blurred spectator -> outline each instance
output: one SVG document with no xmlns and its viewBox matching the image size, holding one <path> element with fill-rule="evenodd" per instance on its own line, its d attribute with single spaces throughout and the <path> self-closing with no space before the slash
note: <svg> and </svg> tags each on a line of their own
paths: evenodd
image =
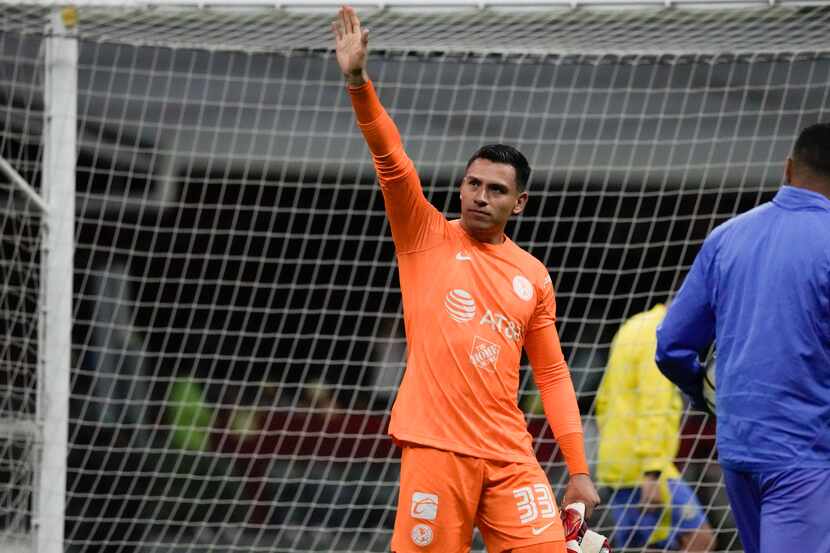
<svg viewBox="0 0 830 553">
<path fill-rule="evenodd" d="M 234 477 L 235 471 L 233 460 L 218 453 L 217 446 L 224 436 L 218 426 L 217 402 L 210 400 L 210 388 L 195 378 L 181 377 L 172 383 L 168 392 L 164 416 L 170 427 L 170 446 L 159 461 L 161 470 L 177 475 L 166 491 L 167 497 L 174 498 L 172 511 L 168 514 L 171 520 L 202 523 L 207 522 L 239 522 L 245 518 L 245 508 L 238 500 L 241 494 L 238 479 Z"/>
<path fill-rule="evenodd" d="M 659 371 L 654 362 L 656 343 L 656 328 L 665 315 L 666 307 L 659 304 L 649 311 L 636 315 L 621 326 L 613 341 L 607 368 L 597 396 L 596 412 L 600 436 L 597 475 L 600 483 L 611 488 L 609 508 L 617 526 L 612 538 L 617 547 L 642 547 L 697 552 L 709 552 L 714 545 L 713 534 L 700 504 L 693 491 L 681 478 L 674 461 L 678 449 L 682 408 L 681 398 L 674 387 Z"/>
<path fill-rule="evenodd" d="M 210 431 L 214 417 L 212 408 L 205 401 L 202 386 L 192 379 L 184 378 L 176 380 L 172 385 L 169 394 L 168 413 L 171 423 L 172 443 L 177 450 L 204 452 L 209 449 Z"/>
</svg>

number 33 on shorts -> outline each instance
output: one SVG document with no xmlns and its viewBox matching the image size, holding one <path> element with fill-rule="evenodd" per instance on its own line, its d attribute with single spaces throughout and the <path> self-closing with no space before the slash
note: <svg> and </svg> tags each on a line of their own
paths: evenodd
<svg viewBox="0 0 830 553">
<path fill-rule="evenodd" d="M 520 523 L 525 525 L 530 524 L 533 535 L 540 534 L 557 520 L 557 510 L 550 487 L 547 483 L 538 483 L 521 487 L 513 490 L 513 495 L 517 500 L 516 506 Z"/>
</svg>

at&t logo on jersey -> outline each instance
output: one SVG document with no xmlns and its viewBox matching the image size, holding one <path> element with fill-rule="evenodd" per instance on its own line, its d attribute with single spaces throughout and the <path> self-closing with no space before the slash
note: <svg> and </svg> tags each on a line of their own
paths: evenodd
<svg viewBox="0 0 830 553">
<path fill-rule="evenodd" d="M 457 288 L 449 291 L 444 298 L 444 306 L 448 315 L 453 321 L 462 324 L 472 321 L 476 317 L 477 305 L 472 295 L 464 289 Z M 519 341 L 524 337 L 525 329 L 522 324 L 512 320 L 500 313 L 494 312 L 486 307 L 484 313 L 479 320 L 479 325 L 488 327 L 493 331 L 500 334 L 510 341 Z M 528 282 L 530 289 L 532 295 L 532 285 Z"/>
<path fill-rule="evenodd" d="M 476 313 L 476 303 L 471 294 L 465 290 L 461 289 L 454 289 L 449 291 L 445 297 L 444 302 L 445 308 L 451 319 L 459 323 L 465 323 L 473 319 Z"/>
<path fill-rule="evenodd" d="M 516 322 L 509 319 L 505 316 L 499 313 L 494 313 L 488 308 L 478 323 L 482 326 L 489 326 L 495 332 L 502 334 L 508 340 L 513 341 L 517 341 L 523 338 L 525 331 L 524 326 Z"/>
</svg>

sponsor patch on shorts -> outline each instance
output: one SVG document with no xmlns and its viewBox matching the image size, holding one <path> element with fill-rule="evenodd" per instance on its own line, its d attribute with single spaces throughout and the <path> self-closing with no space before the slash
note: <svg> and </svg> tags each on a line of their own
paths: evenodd
<svg viewBox="0 0 830 553">
<path fill-rule="evenodd" d="M 412 518 L 427 520 L 436 520 L 438 509 L 438 496 L 435 494 L 420 492 L 414 492 L 412 496 L 410 514 Z"/>
</svg>

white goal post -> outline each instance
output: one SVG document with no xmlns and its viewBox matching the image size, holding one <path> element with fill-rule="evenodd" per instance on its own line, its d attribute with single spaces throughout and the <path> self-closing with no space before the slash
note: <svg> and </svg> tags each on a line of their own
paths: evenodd
<svg viewBox="0 0 830 553">
<path fill-rule="evenodd" d="M 35 483 L 32 523 L 37 553 L 62 553 L 64 549 L 64 531 L 68 446 L 73 289 L 74 275 L 76 134 L 77 130 L 77 79 L 78 45 L 74 32 L 76 22 L 73 8 L 52 8 L 49 18 L 50 35 L 45 38 L 44 121 L 42 194 L 48 210 L 44 227 L 45 235 L 41 264 L 44 271 L 42 279 L 40 317 L 38 407 L 43 423 L 43 446 Z"/>
<path fill-rule="evenodd" d="M 44 22 L 48 34 L 43 42 L 43 110 L 42 167 L 37 191 L 8 160 L 0 156 L 0 172 L 7 184 L 3 184 L 3 274 L 2 311 L 5 334 L 2 351 L 3 373 L 0 404 L 0 432 L 2 443 L 3 468 L 8 476 L 0 493 L 7 523 L 0 531 L 0 547 L 5 551 L 56 553 L 64 551 L 63 526 L 65 499 L 72 315 L 75 196 L 75 141 L 77 122 L 77 42 L 73 35 L 74 11 L 55 7 Z"/>
<path fill-rule="evenodd" d="M 5 3 L 0 25 L 0 457 L 0 551 L 47 553 L 386 551 L 395 511 L 399 452 L 386 435 L 389 412 L 404 366 L 405 344 L 394 253 L 374 172 L 334 60 L 329 25 L 339 1 L 82 1 L 67 9 L 53 2 Z M 596 464 L 595 398 L 614 333 L 627 318 L 672 297 L 707 232 L 728 218 L 769 199 L 781 183 L 783 162 L 799 130 L 830 115 L 830 6 L 825 2 L 781 0 L 501 0 L 354 0 L 371 34 L 370 73 L 414 160 L 430 202 L 453 218 L 459 212 L 454 189 L 468 156 L 483 143 L 506 142 L 520 147 L 532 164 L 529 209 L 507 227 L 513 239 L 548 266 L 557 290 L 558 327 L 580 401 L 592 469 Z M 741 551 L 720 482 L 711 419 L 685 411 L 676 463 L 702 503 L 721 551 Z M 519 395 L 540 460 L 559 493 L 567 476 L 524 366 Z M 592 524 L 613 537 L 616 530 L 608 509 L 600 508 Z"/>
</svg>

